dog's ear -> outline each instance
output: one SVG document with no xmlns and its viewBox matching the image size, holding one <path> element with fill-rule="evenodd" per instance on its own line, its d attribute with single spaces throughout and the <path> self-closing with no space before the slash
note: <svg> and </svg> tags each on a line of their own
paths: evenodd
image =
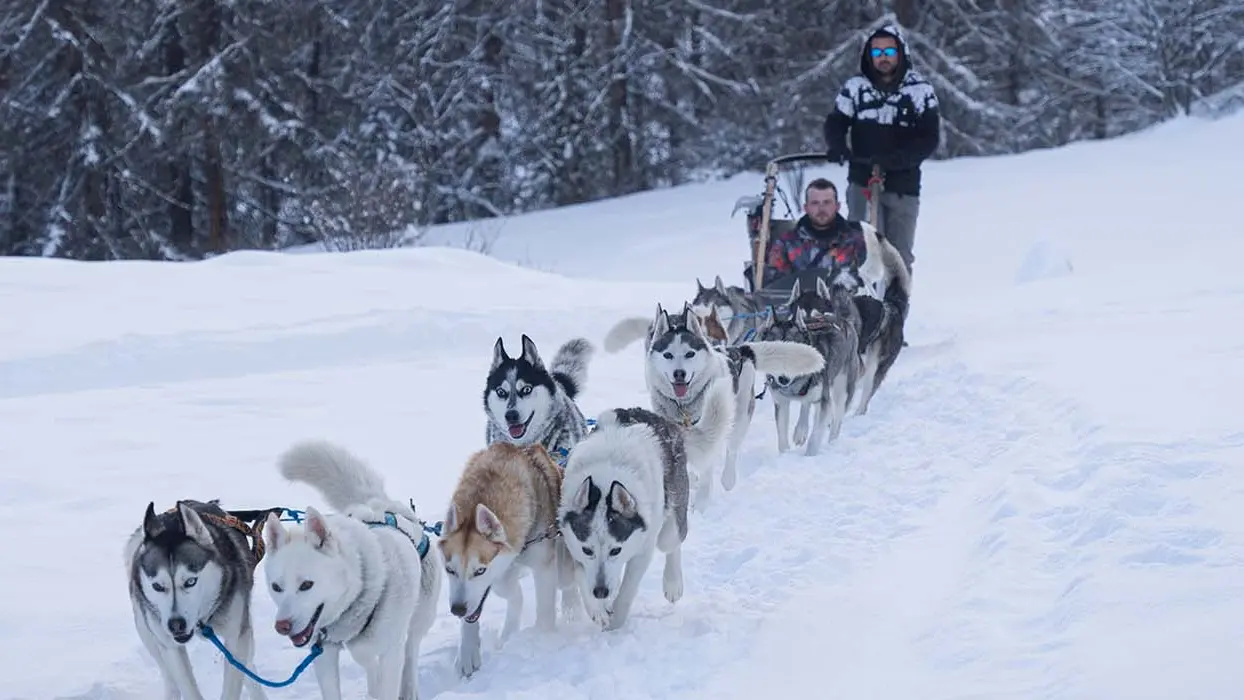
<svg viewBox="0 0 1244 700">
<path fill-rule="evenodd" d="M 704 326 L 698 314 L 691 310 L 688 304 L 684 309 L 684 316 L 687 329 L 694 335 L 702 338 L 706 337 Z"/>
<path fill-rule="evenodd" d="M 305 529 L 310 543 L 318 549 L 322 549 L 331 542 L 331 534 L 326 520 L 322 514 L 312 506 L 308 506 L 306 510 L 306 520 Z"/>
<path fill-rule="evenodd" d="M 491 367 L 494 371 L 498 367 L 505 361 L 509 359 L 509 357 L 504 347 L 503 338 L 498 336 L 494 346 L 494 352 Z"/>
<path fill-rule="evenodd" d="M 498 544 L 503 544 L 507 542 L 506 531 L 499 517 L 483 503 L 476 504 L 475 523 L 476 530 L 488 540 Z"/>
<path fill-rule="evenodd" d="M 801 287 L 800 280 L 796 279 L 791 289 L 791 293 L 788 299 L 787 303 L 788 305 L 794 302 L 800 296 L 801 292 Z"/>
<path fill-rule="evenodd" d="M 700 280 L 697 275 L 696 281 L 697 289 L 697 295 L 707 289 Z"/>
<path fill-rule="evenodd" d="M 456 504 L 451 502 L 447 511 L 444 522 L 442 526 L 442 532 L 447 535 L 457 530 L 459 526 L 458 510 Z"/>
<path fill-rule="evenodd" d="M 571 510 L 579 512 L 587 511 L 592 501 L 592 492 L 595 488 L 591 476 L 585 478 L 571 500 L 570 505 Z"/>
<path fill-rule="evenodd" d="M 144 514 L 143 525 L 144 538 L 148 540 L 158 537 L 164 530 L 159 521 L 154 509 L 154 502 L 150 502 Z"/>
<path fill-rule="evenodd" d="M 728 297 L 728 293 L 726 289 L 723 281 L 719 273 L 715 279 L 714 285 L 714 289 L 724 297 Z"/>
<path fill-rule="evenodd" d="M 609 506 L 611 510 L 626 518 L 634 517 L 637 513 L 637 504 L 632 494 L 626 488 L 623 484 L 615 480 L 612 482 L 609 494 Z"/>
<path fill-rule="evenodd" d="M 664 334 L 669 330 L 670 324 L 670 319 L 668 314 L 658 302 L 653 324 L 652 338 L 656 338 Z"/>
<path fill-rule="evenodd" d="M 211 532 L 198 513 L 187 504 L 179 501 L 178 508 L 184 530 L 188 537 L 206 548 L 212 548 L 214 544 Z"/>
<path fill-rule="evenodd" d="M 829 301 L 832 297 L 831 290 L 823 277 L 818 277 L 816 288 L 817 295 Z"/>
<path fill-rule="evenodd" d="M 522 337 L 522 358 L 535 367 L 542 367 L 542 362 L 535 344 L 525 333 Z"/>
<path fill-rule="evenodd" d="M 807 331 L 807 312 L 801 307 L 796 310 L 795 319 L 796 327 L 803 331 Z"/>
<path fill-rule="evenodd" d="M 288 541 L 288 533 L 280 520 L 279 515 L 275 512 L 270 512 L 264 522 L 262 536 L 266 547 L 266 551 L 270 553 L 275 551 L 282 546 Z"/>
</svg>

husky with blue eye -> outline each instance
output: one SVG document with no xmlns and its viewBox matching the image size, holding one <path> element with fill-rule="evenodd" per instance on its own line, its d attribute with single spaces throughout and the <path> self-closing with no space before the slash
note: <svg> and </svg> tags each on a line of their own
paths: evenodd
<svg viewBox="0 0 1244 700">
<path fill-rule="evenodd" d="M 125 549 L 129 581 L 129 592 L 136 628 L 142 643 L 155 660 L 164 684 L 164 699 L 203 700 L 185 647 L 206 624 L 242 663 L 252 666 L 254 646 L 250 601 L 254 581 L 253 573 L 263 549 L 251 549 L 252 529 L 222 509 L 217 501 L 182 500 L 172 509 L 159 514 L 149 502 L 141 525 L 128 540 Z M 250 687 L 252 698 L 266 698 L 263 689 L 229 664 L 223 664 L 222 700 L 239 700 L 244 682 Z"/>
</svg>

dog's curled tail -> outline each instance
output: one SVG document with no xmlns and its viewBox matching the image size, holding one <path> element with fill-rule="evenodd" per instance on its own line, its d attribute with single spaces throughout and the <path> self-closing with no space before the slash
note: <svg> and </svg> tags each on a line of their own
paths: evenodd
<svg viewBox="0 0 1244 700">
<path fill-rule="evenodd" d="M 550 372 L 569 398 L 574 399 L 581 393 L 585 384 L 587 375 L 587 367 L 595 352 L 593 345 L 585 338 L 574 338 L 564 343 L 557 351 L 552 359 L 550 366 Z"/>
<path fill-rule="evenodd" d="M 754 341 L 740 345 L 752 352 L 757 371 L 766 374 L 796 376 L 811 374 L 824 369 L 825 361 L 821 353 L 811 346 L 806 344 L 788 341 Z"/>
<path fill-rule="evenodd" d="M 639 317 L 630 317 L 618 322 L 606 335 L 603 342 L 603 346 L 607 353 L 615 353 L 634 342 L 644 338 L 648 335 L 652 324 L 651 319 Z"/>
<path fill-rule="evenodd" d="M 341 512 L 345 511 L 354 506 L 389 500 L 385 492 L 383 477 L 346 449 L 326 440 L 307 440 L 296 443 L 285 451 L 278 460 L 278 469 L 282 476 L 291 481 L 304 483 L 319 491 L 330 507 Z"/>
</svg>

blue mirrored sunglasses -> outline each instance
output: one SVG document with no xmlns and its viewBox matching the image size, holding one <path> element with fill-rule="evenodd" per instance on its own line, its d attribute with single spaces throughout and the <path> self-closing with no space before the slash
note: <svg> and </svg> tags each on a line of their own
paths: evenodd
<svg viewBox="0 0 1244 700">
<path fill-rule="evenodd" d="M 897 49 L 893 47 L 888 47 L 884 49 L 872 48 L 870 52 L 871 56 L 875 58 L 883 55 L 890 57 L 897 56 Z"/>
</svg>

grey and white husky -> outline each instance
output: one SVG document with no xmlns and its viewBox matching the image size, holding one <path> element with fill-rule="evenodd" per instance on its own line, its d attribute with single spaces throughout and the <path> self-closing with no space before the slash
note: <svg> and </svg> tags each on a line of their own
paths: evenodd
<svg viewBox="0 0 1244 700">
<path fill-rule="evenodd" d="M 749 332 L 753 334 L 764 319 L 764 305 L 753 295 L 749 294 L 741 286 L 726 286 L 719 274 L 711 287 L 705 287 L 697 277 L 697 292 L 690 305 L 702 314 L 712 309 L 716 309 L 718 318 L 725 324 L 730 344 L 737 343 L 748 337 Z"/>
<path fill-rule="evenodd" d="M 714 345 L 706 334 L 697 314 L 686 303 L 680 313 L 671 314 L 658 304 L 654 319 L 626 318 L 614 326 L 605 339 L 606 351 L 615 351 L 641 337 L 645 338 L 645 379 L 650 393 L 652 410 L 669 419 L 686 424 L 705 447 L 702 453 L 689 455 L 690 462 L 700 468 L 694 471 L 696 509 L 710 498 L 714 464 L 724 452 L 723 488 L 730 491 L 736 483 L 738 453 L 754 413 L 756 373 L 799 375 L 818 371 L 825 361 L 815 349 L 801 343 L 756 341 L 721 347 Z M 705 409 L 719 391 L 731 400 L 733 410 L 705 419 Z"/>
<path fill-rule="evenodd" d="M 182 500 L 172 510 L 157 514 L 153 502 L 148 505 L 141 525 L 127 541 L 125 548 L 130 597 L 136 628 L 144 647 L 154 657 L 162 678 L 166 700 L 203 700 L 185 646 L 204 625 L 210 626 L 225 647 L 241 662 L 251 667 L 254 654 L 254 639 L 250 603 L 258 552 L 251 549 L 247 527 L 224 511 L 216 500 L 205 502 Z M 231 665 L 223 664 L 222 700 L 239 700 L 244 682 L 249 686 L 252 698 L 266 698 L 264 690 Z"/>
<path fill-rule="evenodd" d="M 827 285 L 824 280 L 818 280 L 816 291 L 801 292 L 798 281 L 793 285 L 787 318 L 767 318 L 759 330 L 759 336 L 766 340 L 780 340 L 803 343 L 815 349 L 825 360 L 819 371 L 799 375 L 771 374 L 766 380 L 773 394 L 779 452 L 789 451 L 789 416 L 791 402 L 800 403 L 800 413 L 795 429 L 794 442 L 800 444 L 807 440 L 805 454 L 817 455 L 827 438 L 832 441 L 838 437 L 861 371 L 859 348 L 860 315 L 849 293 L 839 285 Z M 809 435 L 809 415 L 813 406 L 816 410 Z"/>
<path fill-rule="evenodd" d="M 574 576 L 589 616 L 604 629 L 614 630 L 625 624 L 641 581 L 657 551 L 664 552 L 663 594 L 669 602 L 677 602 L 685 592 L 680 549 L 688 534 L 689 477 L 687 454 L 705 450 L 705 437 L 686 425 L 641 408 L 618 408 L 601 412 L 596 429 L 580 443 L 570 455 L 562 482 L 558 521 L 567 553 L 573 562 Z M 702 418 L 716 424 L 730 419 L 731 404 L 725 396 L 708 404 Z"/>
<path fill-rule="evenodd" d="M 865 415 L 871 399 L 884 380 L 905 345 L 904 330 L 908 314 L 911 289 L 911 277 L 896 248 L 883 238 L 878 244 L 883 273 L 880 281 L 870 287 L 872 295 L 858 294 L 853 298 L 863 318 L 860 341 L 860 353 L 863 363 L 860 389 L 857 393 L 855 415 Z"/>
<path fill-rule="evenodd" d="M 497 339 L 483 394 L 483 403 L 487 418 L 486 444 L 503 441 L 522 446 L 540 442 L 555 460 L 563 460 L 568 451 L 589 432 L 586 420 L 575 401 L 585 383 L 587 366 L 595 350 L 587 339 L 577 338 L 567 341 L 557 351 L 547 369 L 535 344 L 526 334 L 521 339 L 522 351 L 518 357 L 507 355 L 502 338 Z"/>
</svg>

